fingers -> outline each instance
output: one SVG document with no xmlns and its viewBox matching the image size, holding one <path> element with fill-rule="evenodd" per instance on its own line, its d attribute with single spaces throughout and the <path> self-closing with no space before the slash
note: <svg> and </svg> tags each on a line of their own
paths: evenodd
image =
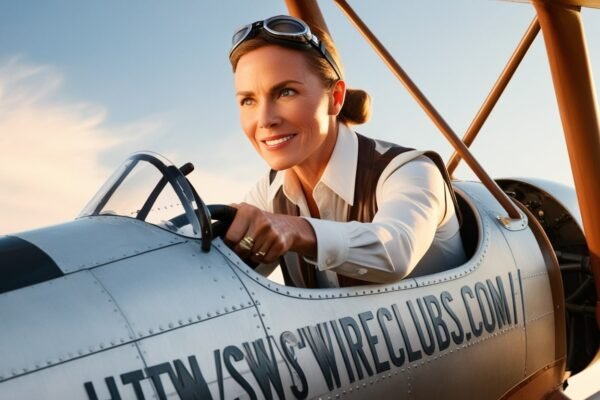
<svg viewBox="0 0 600 400">
<path fill-rule="evenodd" d="M 274 261 L 280 256 L 278 255 L 274 256 L 271 250 L 273 244 L 263 241 L 260 244 L 258 243 L 255 244 L 252 254 L 250 256 L 250 260 L 256 263 L 269 263 Z"/>
<path fill-rule="evenodd" d="M 237 210 L 235 218 L 225 236 L 225 241 L 241 258 L 250 260 L 255 263 L 270 263 L 277 260 L 279 256 L 289 250 L 285 239 L 288 235 L 277 222 L 277 216 L 242 202 L 241 204 L 232 204 Z"/>
<path fill-rule="evenodd" d="M 231 206 L 237 209 L 235 217 L 225 236 L 225 242 L 231 248 L 242 258 L 248 258 L 254 251 L 256 239 L 255 229 L 253 227 L 253 221 L 258 218 L 261 211 L 256 208 L 245 203 L 239 204 L 231 204 Z"/>
</svg>

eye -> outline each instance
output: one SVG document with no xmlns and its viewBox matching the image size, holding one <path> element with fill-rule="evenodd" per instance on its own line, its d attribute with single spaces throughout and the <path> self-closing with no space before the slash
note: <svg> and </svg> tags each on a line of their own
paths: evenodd
<svg viewBox="0 0 600 400">
<path fill-rule="evenodd" d="M 239 103 L 241 107 L 242 106 L 249 106 L 253 104 L 254 104 L 254 99 L 253 99 L 249 97 L 245 97 L 241 99 Z"/>
<path fill-rule="evenodd" d="M 280 97 L 289 97 L 294 95 L 297 93 L 295 89 L 289 88 L 285 87 L 287 88 L 282 88 L 280 91 Z"/>
</svg>

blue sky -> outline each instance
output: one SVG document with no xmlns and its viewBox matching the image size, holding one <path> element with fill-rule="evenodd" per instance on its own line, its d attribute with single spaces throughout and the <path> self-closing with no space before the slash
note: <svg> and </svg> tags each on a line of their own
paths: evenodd
<svg viewBox="0 0 600 400">
<path fill-rule="evenodd" d="M 208 202 L 235 202 L 267 168 L 245 140 L 239 125 L 228 55 L 232 30 L 240 25 L 286 11 L 283 1 L 165 2 L 129 1 L 80 2 L 72 0 L 49 2 L 7 0 L 0 11 L 0 188 L 0 234 L 73 218 L 104 180 L 131 151 L 154 150 L 181 164 L 190 160 L 197 166 L 191 180 Z M 424 2 L 381 0 L 376 3 L 353 1 L 356 9 L 458 134 L 462 135 L 535 14 L 531 5 L 511 2 L 467 0 Z M 539 36 L 472 149 L 491 176 L 535 176 L 570 184 L 571 176 L 541 35 Z M 373 119 L 356 130 L 365 134 L 409 146 L 437 150 L 447 159 L 452 150 L 435 127 L 360 37 L 332 1 L 320 4 L 343 59 L 348 85 L 365 89 L 373 96 Z M 583 10 L 592 63 L 597 73 L 600 67 L 600 10 Z M 456 176 L 472 178 L 468 170 L 462 167 Z"/>
</svg>

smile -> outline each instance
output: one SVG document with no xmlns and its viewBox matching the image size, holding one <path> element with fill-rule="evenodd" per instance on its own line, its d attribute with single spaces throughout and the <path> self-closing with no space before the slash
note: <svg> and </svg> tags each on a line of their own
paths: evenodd
<svg viewBox="0 0 600 400">
<path fill-rule="evenodd" d="M 269 147 L 274 147 L 289 141 L 290 140 L 296 135 L 294 134 L 293 134 L 285 136 L 276 138 L 277 139 L 272 139 L 264 140 L 263 143 L 264 143 Z"/>
</svg>

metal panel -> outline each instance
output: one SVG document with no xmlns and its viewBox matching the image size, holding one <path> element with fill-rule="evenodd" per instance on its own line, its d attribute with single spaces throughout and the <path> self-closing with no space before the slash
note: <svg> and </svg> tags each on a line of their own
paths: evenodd
<svg viewBox="0 0 600 400">
<path fill-rule="evenodd" d="M 185 242 L 187 239 L 138 220 L 124 217 L 100 216 L 102 217 L 87 217 L 63 224 L 26 232 L 15 235 L 36 245 L 48 254 L 58 265 L 64 273 L 68 273 L 104 264 L 174 244 Z"/>
<path fill-rule="evenodd" d="M 524 310 L 526 318 L 527 344 L 526 373 L 530 374 L 552 362 L 559 356 L 555 354 L 555 342 L 554 305 L 548 271 L 538 243 L 530 229 L 522 231 L 502 231 L 510 245 L 510 249 L 520 270 L 520 277 L 523 294 Z"/>
<path fill-rule="evenodd" d="M 269 350 L 269 344 L 256 309 L 251 308 L 211 318 L 189 326 L 143 339 L 138 343 L 148 367 L 146 371 L 147 380 L 156 380 L 159 398 L 163 393 L 167 398 L 209 398 L 208 393 L 214 399 L 248 398 L 249 394 L 242 385 L 246 381 L 258 397 L 262 398 L 258 383 L 250 369 L 248 359 L 250 355 L 256 358 L 255 346 L 264 346 L 271 361 L 275 359 Z M 195 376 L 197 384 L 192 388 L 176 384 L 185 374 L 184 369 Z M 243 357 L 236 361 L 233 357 L 234 353 Z M 264 371 L 264 367 L 255 367 L 255 371 L 260 373 L 257 369 Z M 236 371 L 239 375 L 231 374 L 229 369 Z M 284 372 L 285 367 L 279 369 Z M 288 394 L 287 398 L 294 397 Z"/>
<path fill-rule="evenodd" d="M 220 254 L 214 250 L 208 253 L 201 252 L 199 242 L 191 241 L 96 268 L 93 272 L 115 299 L 134 331 L 136 338 L 142 338 L 180 327 L 189 325 L 215 316 L 229 313 L 252 306 L 250 299 L 237 277 Z"/>
<path fill-rule="evenodd" d="M 538 244 L 530 230 L 514 232 L 504 231 L 503 233 L 510 245 L 510 249 L 521 272 L 521 276 L 525 298 L 524 299 L 527 317 L 532 318 L 541 314 L 553 311 L 553 306 L 552 295 L 550 287 L 547 268 Z"/>
<path fill-rule="evenodd" d="M 467 348 L 459 348 L 455 351 L 438 358 L 418 367 L 415 371 L 419 378 L 411 382 L 414 393 L 418 394 L 418 398 L 427 399 L 498 399 L 511 384 L 520 380 L 524 356 L 524 339 L 520 329 L 513 329 L 500 334 L 489 336 L 474 345 Z M 433 384 L 431 377 L 436 377 Z"/>
<path fill-rule="evenodd" d="M 29 374 L 3 382 L 0 386 L 0 399 L 21 399 L 25 400 L 42 399 L 88 399 L 89 397 L 84 385 L 89 382 L 98 399 L 120 399 L 124 400 L 137 398 L 131 384 L 123 385 L 120 376 L 113 377 L 115 385 L 120 397 L 112 396 L 108 389 L 105 378 L 114 376 L 116 366 L 124 371 L 134 370 L 144 367 L 135 344 L 129 344 L 108 350 L 39 371 L 33 374 Z M 149 382 L 142 382 L 141 389 L 147 399 L 153 398 L 154 392 Z"/>
<path fill-rule="evenodd" d="M 127 324 L 110 297 L 90 273 L 86 271 L 67 276 L 0 295 L 0 382 L 27 373 L 100 351 L 108 347 L 124 343 L 132 339 Z"/>
<path fill-rule="evenodd" d="M 551 364 L 556 360 L 555 355 L 555 334 L 554 317 L 553 313 L 546 313 L 530 318 L 528 315 L 527 324 L 527 355 L 526 372 L 528 375 Z"/>
</svg>

